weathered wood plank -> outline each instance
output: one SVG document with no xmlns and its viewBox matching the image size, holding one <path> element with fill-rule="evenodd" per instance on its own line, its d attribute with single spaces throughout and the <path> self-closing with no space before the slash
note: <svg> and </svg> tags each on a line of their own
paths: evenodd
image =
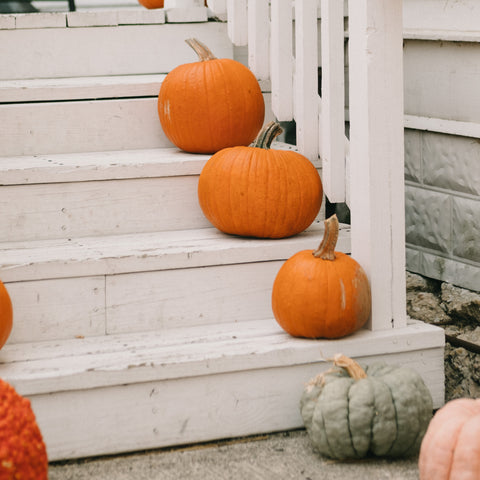
<svg viewBox="0 0 480 480">
<path fill-rule="evenodd" d="M 16 185 L 79 182 L 136 178 L 145 178 L 199 175 L 203 167 L 211 156 L 202 154 L 192 155 L 173 147 L 168 148 L 141 150 L 129 150 L 67 154 L 41 155 L 18 157 L 2 157 L 0 161 L 0 185 Z"/>
<path fill-rule="evenodd" d="M 0 189 L 0 224 L 11 226 L 0 233 L 0 240 L 4 242 L 78 237 L 135 233 L 205 227 L 210 225 L 201 212 L 196 195 L 198 178 L 194 176 L 141 179 L 111 180 L 92 182 L 42 184 L 19 186 L 5 186 Z"/>
<path fill-rule="evenodd" d="M 238 322 L 262 319 L 271 317 L 271 292 L 274 279 L 284 261 L 275 261 L 202 268 L 169 270 L 110 276 L 106 278 L 107 333 L 112 334 L 143 331 L 153 331 L 168 328 L 187 328 L 196 324 L 217 324 L 234 320 Z"/>
<path fill-rule="evenodd" d="M 254 262 L 260 261 L 284 260 L 300 250 L 316 248 L 323 235 L 323 224 L 315 223 L 305 232 L 291 238 L 280 240 L 256 239 L 244 238 L 226 235 L 213 228 L 193 229 L 178 231 L 95 237 L 76 239 L 66 239 L 26 242 L 4 243 L 0 252 L 0 276 L 4 282 L 10 282 L 74 276 L 89 276 L 172 269 Z M 350 231 L 348 226 L 341 226 L 339 238 L 337 245 L 339 251 L 350 253 Z"/>
<path fill-rule="evenodd" d="M 283 366 L 278 368 L 256 369 L 174 380 L 158 381 L 80 391 L 64 392 L 53 395 L 36 395 L 31 398 L 33 408 L 47 445 L 50 460 L 81 457 L 184 444 L 299 428 L 304 426 L 297 405 L 306 382 L 329 367 L 324 362 L 318 361 L 318 357 L 310 363 Z M 419 371 L 432 393 L 435 409 L 443 405 L 443 371 L 437 367 L 442 364 L 443 354 L 440 348 L 403 353 L 391 353 L 380 357 L 390 363 L 407 365 Z M 356 360 L 368 362 L 377 361 L 379 357 L 367 354 Z M 119 421 L 123 412 L 128 412 L 128 421 Z"/>
<path fill-rule="evenodd" d="M 10 104 L 0 105 L 0 123 L 3 127 L 0 132 L 0 143 L 2 147 L 2 154 L 6 156 L 47 154 L 132 149 L 156 148 L 173 146 L 163 132 L 158 117 L 156 97 L 148 98 L 95 101 L 51 102 L 42 103 Z"/>
<path fill-rule="evenodd" d="M 262 368 L 283 367 L 322 361 L 341 351 L 354 358 L 398 354 L 430 349 L 443 349 L 444 333 L 442 329 L 416 321 L 405 328 L 373 332 L 363 329 L 350 336 L 335 340 L 316 340 L 295 338 L 285 333 L 271 318 L 261 321 L 230 323 L 218 334 L 218 325 L 184 328 L 137 334 L 131 333 L 118 335 L 40 343 L 23 344 L 23 360 L 12 361 L 18 354 L 21 345 L 7 345 L 0 352 L 0 373 L 3 379 L 10 382 L 23 394 L 30 395 L 71 390 L 79 390 L 157 380 L 175 379 Z M 198 332 L 200 328 L 204 331 L 199 339 Z"/>
<path fill-rule="evenodd" d="M 98 99 L 154 96 L 158 95 L 162 82 L 166 76 L 165 74 L 148 74 L 150 75 L 120 76 L 59 78 L 18 80 L 6 80 L 0 81 L 0 103 L 53 101 Z"/>
<path fill-rule="evenodd" d="M 131 25 L 107 27 L 94 27 L 0 30 L 0 60 L 2 65 L 0 80 L 15 79 L 73 77 L 167 73 L 179 64 L 196 61 L 195 53 L 184 42 L 185 38 L 196 37 L 209 46 L 217 57 L 233 58 L 233 47 L 227 36 L 226 25 L 220 22 L 204 22 L 206 23 L 149 25 Z M 11 48 L 12 43 L 16 48 Z"/>
<path fill-rule="evenodd" d="M 14 324 L 8 343 L 38 342 L 49 340 L 72 338 L 76 336 L 105 335 L 105 280 L 103 276 L 47 280 L 36 282 L 19 282 L 6 284 L 14 307 Z"/>
</svg>

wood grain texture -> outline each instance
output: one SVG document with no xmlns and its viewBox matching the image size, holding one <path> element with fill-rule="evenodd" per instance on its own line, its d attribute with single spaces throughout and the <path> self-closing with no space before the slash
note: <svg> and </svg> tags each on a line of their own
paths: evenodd
<svg viewBox="0 0 480 480">
<path fill-rule="evenodd" d="M 225 24 L 217 22 L 206 22 L 188 24 L 135 25 L 64 28 L 48 28 L 0 30 L 0 59 L 2 66 L 0 76 L 1 80 L 38 78 L 78 77 L 135 74 L 167 73 L 180 64 L 195 61 L 195 53 L 184 44 L 184 39 L 194 36 L 206 43 L 219 58 L 233 58 L 233 48 L 227 37 Z M 10 44 L 15 44 L 15 49 L 8 48 Z M 70 54 L 75 50 L 75 55 Z"/>
<path fill-rule="evenodd" d="M 226 235 L 211 227 L 178 231 L 148 233 L 24 242 L 12 242 L 2 244 L 0 254 L 0 274 L 3 282 L 7 282 L 83 276 L 110 275 L 133 272 L 149 271 L 254 262 L 280 260 L 285 259 L 302 249 L 315 249 L 323 236 L 323 225 L 315 223 L 303 233 L 287 239 L 277 240 L 243 238 Z M 350 231 L 348 226 L 342 226 L 337 245 L 338 249 L 348 253 L 350 249 Z"/>
</svg>

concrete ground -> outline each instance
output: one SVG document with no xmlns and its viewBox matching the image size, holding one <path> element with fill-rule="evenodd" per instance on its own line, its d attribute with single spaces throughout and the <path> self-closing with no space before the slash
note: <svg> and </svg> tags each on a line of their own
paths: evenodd
<svg viewBox="0 0 480 480">
<path fill-rule="evenodd" d="M 110 457 L 96 458 L 51 464 L 49 471 L 49 480 L 177 480 L 282 480 L 286 479 L 307 480 L 418 480 L 417 458 L 394 460 L 371 458 L 359 461 L 338 462 L 321 457 L 314 451 L 304 430 L 292 431 L 174 449 L 167 449 Z"/>
</svg>

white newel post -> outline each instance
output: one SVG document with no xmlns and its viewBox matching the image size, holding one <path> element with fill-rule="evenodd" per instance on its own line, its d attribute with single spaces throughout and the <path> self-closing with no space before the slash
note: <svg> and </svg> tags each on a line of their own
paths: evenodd
<svg viewBox="0 0 480 480">
<path fill-rule="evenodd" d="M 365 268 L 370 279 L 372 288 L 372 317 L 370 327 L 375 330 L 406 326 L 405 256 L 404 193 L 403 94 L 403 65 L 402 0 L 354 0 L 349 2 L 349 58 L 350 80 L 350 192 L 352 256 Z"/>
</svg>

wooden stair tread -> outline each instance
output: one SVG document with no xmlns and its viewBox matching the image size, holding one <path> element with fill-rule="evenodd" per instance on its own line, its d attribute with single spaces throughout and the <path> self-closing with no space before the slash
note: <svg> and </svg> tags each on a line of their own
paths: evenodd
<svg viewBox="0 0 480 480">
<path fill-rule="evenodd" d="M 316 222 L 306 231 L 296 236 L 285 239 L 259 239 L 238 237 L 224 234 L 213 227 L 188 230 L 67 239 L 0 243 L 0 270 L 4 282 L 97 275 L 110 275 L 122 273 L 220 265 L 261 261 L 284 260 L 300 250 L 315 248 L 323 234 L 323 223 Z M 338 243 L 338 250 L 350 253 L 350 226 L 341 225 Z"/>
<path fill-rule="evenodd" d="M 131 98 L 149 96 L 157 96 L 162 82 L 167 74 L 139 74 L 137 75 L 124 75 L 77 77 L 25 79 L 0 80 L 0 103 L 7 103 L 56 101 L 119 98 Z"/>
<path fill-rule="evenodd" d="M 257 369 L 297 365 L 322 361 L 339 352 L 344 352 L 353 357 L 367 355 L 371 356 L 439 347 L 443 341 L 443 333 L 421 322 L 412 321 L 407 328 L 374 332 L 361 330 L 353 335 L 337 340 L 315 340 L 294 338 L 282 331 L 273 318 L 264 320 L 176 329 L 154 332 L 136 333 L 24 344 L 6 345 L 0 352 L 0 374 L 3 379 L 13 384 L 21 394 L 27 395 L 119 385 Z"/>
<path fill-rule="evenodd" d="M 112 180 L 118 179 L 159 177 L 193 175 L 199 175 L 204 165 L 211 155 L 191 154 L 182 151 L 175 147 L 113 151 L 36 155 L 5 157 L 0 158 L 0 185 L 21 185 L 43 183 L 55 183 Z"/>
</svg>

